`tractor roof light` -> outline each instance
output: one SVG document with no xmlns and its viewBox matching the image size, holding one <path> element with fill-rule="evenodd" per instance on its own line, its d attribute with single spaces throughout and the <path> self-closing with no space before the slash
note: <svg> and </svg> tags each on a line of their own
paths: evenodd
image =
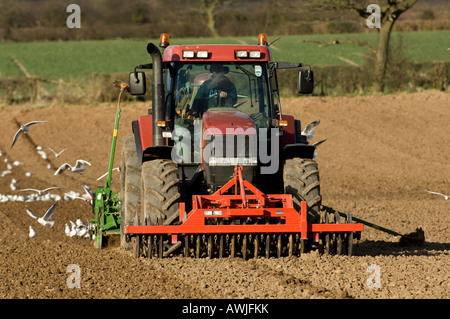
<svg viewBox="0 0 450 319">
<path fill-rule="evenodd" d="M 209 58 L 209 51 L 205 50 L 193 51 L 195 50 L 186 50 L 184 51 L 183 51 L 182 55 L 184 59 L 192 59 L 196 58 L 201 59 L 205 59 Z"/>
<path fill-rule="evenodd" d="M 257 59 L 261 58 L 261 52 L 259 51 L 249 51 L 249 52 L 246 50 L 237 50 L 235 53 L 236 58 L 240 58 L 243 59 L 248 58 Z"/>
<path fill-rule="evenodd" d="M 261 52 L 259 51 L 250 51 L 249 53 L 249 57 L 252 58 L 259 58 L 257 59 L 261 58 Z"/>
<path fill-rule="evenodd" d="M 266 33 L 260 33 L 258 36 L 258 45 L 264 45 L 268 46 L 268 38 Z"/>
<path fill-rule="evenodd" d="M 160 36 L 160 41 L 159 46 L 163 48 L 165 48 L 170 45 L 169 35 L 166 33 L 162 33 Z"/>
<path fill-rule="evenodd" d="M 206 59 L 208 58 L 209 54 L 209 52 L 207 51 L 197 51 L 196 56 L 197 58 Z"/>
<path fill-rule="evenodd" d="M 183 54 L 183 58 L 187 59 L 191 59 L 195 57 L 195 52 L 193 51 L 183 51 L 182 56 Z"/>
<path fill-rule="evenodd" d="M 234 54 L 236 54 L 236 58 L 247 58 L 248 56 L 248 52 L 245 50 L 239 50 Z"/>
</svg>

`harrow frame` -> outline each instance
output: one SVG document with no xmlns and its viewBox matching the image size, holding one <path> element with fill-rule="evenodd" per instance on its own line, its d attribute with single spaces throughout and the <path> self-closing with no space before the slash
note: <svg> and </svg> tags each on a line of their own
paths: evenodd
<svg viewBox="0 0 450 319">
<path fill-rule="evenodd" d="M 170 236 L 172 244 L 178 243 L 178 236 L 194 235 L 225 234 L 293 234 L 299 235 L 302 241 L 311 239 L 315 242 L 319 241 L 321 235 L 333 233 L 349 233 L 352 237 L 355 232 L 358 236 L 363 230 L 363 223 L 353 223 L 351 217 L 347 218 L 347 223 L 324 223 L 316 224 L 307 222 L 307 201 L 301 201 L 300 212 L 295 211 L 291 194 L 265 194 L 243 178 L 242 173 L 242 167 L 236 167 L 234 177 L 226 184 L 212 195 L 194 195 L 192 199 L 192 210 L 187 214 L 185 210 L 185 203 L 179 203 L 179 225 L 163 225 L 161 220 L 158 225 L 141 225 L 137 216 L 135 218 L 135 225 L 124 225 L 124 234 L 130 237 L 135 236 L 139 243 L 142 236 L 161 235 Z M 240 224 L 226 224 L 230 220 L 240 220 Z M 252 224 L 245 221 L 251 220 Z"/>
</svg>

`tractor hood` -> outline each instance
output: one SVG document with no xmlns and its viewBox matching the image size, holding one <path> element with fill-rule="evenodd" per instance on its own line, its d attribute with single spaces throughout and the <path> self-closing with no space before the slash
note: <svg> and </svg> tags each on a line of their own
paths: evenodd
<svg viewBox="0 0 450 319">
<path fill-rule="evenodd" d="M 249 135 L 256 135 L 256 130 L 254 122 L 245 114 L 241 112 L 233 110 L 208 110 L 203 114 L 202 121 L 202 129 L 204 138 L 208 135 L 223 135 L 227 134 L 242 135 L 240 134 Z"/>
<path fill-rule="evenodd" d="M 253 181 L 256 175 L 257 163 L 256 126 L 249 116 L 233 109 L 228 109 L 218 108 L 206 111 L 203 115 L 202 122 L 202 133 L 203 143 L 201 168 L 204 169 L 204 174 L 206 183 L 213 191 L 226 183 L 233 174 L 235 166 L 242 166 L 244 178 L 249 181 Z"/>
</svg>

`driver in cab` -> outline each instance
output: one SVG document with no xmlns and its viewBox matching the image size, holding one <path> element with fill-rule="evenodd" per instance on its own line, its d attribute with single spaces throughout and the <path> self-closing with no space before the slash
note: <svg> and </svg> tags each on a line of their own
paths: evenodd
<svg viewBox="0 0 450 319">
<path fill-rule="evenodd" d="M 210 66 L 211 78 L 202 83 L 193 102 L 192 108 L 190 113 L 195 116 L 201 116 L 208 108 L 215 107 L 231 107 L 237 103 L 237 92 L 235 87 L 229 78 L 224 75 L 229 72 L 229 68 L 225 67 L 221 64 L 214 64 Z"/>
</svg>

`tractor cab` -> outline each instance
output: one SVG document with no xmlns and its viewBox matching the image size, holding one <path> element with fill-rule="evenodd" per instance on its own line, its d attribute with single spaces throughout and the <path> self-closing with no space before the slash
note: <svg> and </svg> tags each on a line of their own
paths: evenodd
<svg viewBox="0 0 450 319">
<path fill-rule="evenodd" d="M 164 154 L 182 167 L 187 181 L 192 181 L 201 170 L 209 192 L 213 192 L 225 184 L 233 173 L 236 165 L 243 166 L 243 175 L 249 182 L 255 182 L 255 178 L 261 175 L 260 166 L 273 166 L 276 161 L 262 159 L 281 153 L 280 147 L 288 142 L 280 143 L 287 122 L 282 115 L 276 74 L 278 69 L 301 68 L 306 66 L 300 63 L 272 62 L 266 33 L 258 36 L 258 44 L 252 45 L 241 44 L 237 45 L 217 44 L 187 45 L 170 45 L 168 34 L 162 34 L 160 40 L 162 52 L 151 43 L 146 49 L 152 56 L 153 64 L 136 66 L 135 71 L 130 73 L 130 86 L 131 94 L 145 94 L 145 74 L 137 69 L 153 68 L 153 91 L 151 116 L 152 126 L 145 124 L 147 119 L 142 117 L 134 124 L 138 146 L 139 157 L 144 161 Z M 309 69 L 299 69 L 298 92 L 311 94 L 313 86 L 313 72 Z M 148 138 L 151 134 L 142 134 L 146 127 L 152 127 L 152 141 L 143 141 L 142 138 Z M 292 117 L 291 136 L 295 135 L 295 124 Z M 272 169 L 271 174 L 279 174 L 277 157 L 276 170 Z M 297 143 L 294 136 L 293 144 Z"/>
</svg>

